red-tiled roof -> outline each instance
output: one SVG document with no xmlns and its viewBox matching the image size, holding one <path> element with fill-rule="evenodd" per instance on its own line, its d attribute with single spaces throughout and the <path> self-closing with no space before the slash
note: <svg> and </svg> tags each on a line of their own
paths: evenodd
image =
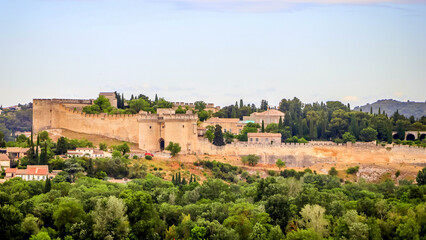
<svg viewBox="0 0 426 240">
<path fill-rule="evenodd" d="M 7 173 L 16 173 L 17 172 L 17 168 L 9 168 L 4 171 Z"/>
<path fill-rule="evenodd" d="M 284 114 L 284 113 L 278 110 L 272 109 L 270 109 L 264 112 L 258 113 L 255 115 L 272 115 L 283 116 Z"/>
<path fill-rule="evenodd" d="M 8 154 L 0 154 L 0 161 L 10 161 L 10 160 L 7 155 Z"/>
<path fill-rule="evenodd" d="M 206 119 L 206 123 L 237 123 L 241 120 L 238 118 L 222 118 L 214 117 L 212 118 L 211 118 L 207 120 Z"/>
<path fill-rule="evenodd" d="M 11 152 L 16 153 L 25 153 L 30 149 L 28 148 L 12 147 L 7 147 L 6 149 L 9 154 Z"/>
</svg>

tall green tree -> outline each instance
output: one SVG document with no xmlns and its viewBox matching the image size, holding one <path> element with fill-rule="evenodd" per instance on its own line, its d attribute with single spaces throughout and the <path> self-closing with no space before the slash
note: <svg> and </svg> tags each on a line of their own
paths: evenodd
<svg viewBox="0 0 426 240">
<path fill-rule="evenodd" d="M 216 125 L 215 128 L 214 135 L 213 144 L 217 146 L 221 146 L 225 145 L 225 144 L 222 131 L 222 127 L 220 125 Z"/>
</svg>

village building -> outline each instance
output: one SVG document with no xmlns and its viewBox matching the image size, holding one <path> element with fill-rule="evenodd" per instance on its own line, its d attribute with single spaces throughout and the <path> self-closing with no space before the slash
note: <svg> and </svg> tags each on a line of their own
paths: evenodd
<svg viewBox="0 0 426 240">
<path fill-rule="evenodd" d="M 52 172 L 50 175 L 49 172 L 48 165 L 28 165 L 26 169 L 10 168 L 6 169 L 6 178 L 10 178 L 19 177 L 23 179 L 24 180 L 30 181 L 45 180 L 49 177 L 50 178 L 54 178 L 58 172 L 59 171 Z"/>
<path fill-rule="evenodd" d="M 268 144 L 281 143 L 281 134 L 279 133 L 248 133 L 247 135 L 248 139 L 248 143 L 257 144 Z"/>
<path fill-rule="evenodd" d="M 225 134 L 225 132 L 229 132 L 235 135 L 240 134 L 243 128 L 246 124 L 246 123 L 237 118 L 224 118 L 212 117 L 202 123 L 200 127 L 205 128 L 208 126 L 213 126 L 220 125 L 222 128 L 222 130 Z"/>
<path fill-rule="evenodd" d="M 7 147 L 6 149 L 6 153 L 8 154 L 10 158 L 15 159 L 19 159 L 23 157 L 27 156 L 27 154 L 29 150 L 29 148 L 11 147 Z"/>
<path fill-rule="evenodd" d="M 251 114 L 249 115 L 251 116 L 244 116 L 243 119 L 245 121 L 254 121 L 255 123 L 262 124 L 263 121 L 264 123 L 266 128 L 267 124 L 274 123 L 278 124 L 280 118 L 284 121 L 285 114 L 282 112 L 278 110 L 274 109 L 268 109 L 267 111 L 261 112 L 255 112 Z"/>
<path fill-rule="evenodd" d="M 115 92 L 102 92 L 98 95 L 101 96 L 103 96 L 109 100 L 111 105 L 112 106 L 116 108 L 117 108 L 117 100 Z"/>
<path fill-rule="evenodd" d="M 10 168 L 10 160 L 7 154 L 0 154 L 0 167 L 4 169 Z"/>
<path fill-rule="evenodd" d="M 22 132 L 20 131 L 16 131 L 15 134 L 15 136 L 18 136 L 22 134 L 28 138 L 32 137 L 31 136 L 31 132 L 29 131 Z"/>
<path fill-rule="evenodd" d="M 172 102 L 173 106 L 174 111 L 175 110 L 180 106 L 185 109 L 185 108 L 194 109 L 195 109 L 195 105 L 194 103 L 176 102 Z M 219 111 L 220 110 L 220 106 L 216 106 L 212 103 L 206 103 L 206 108 L 203 110 L 208 111 L 212 111 L 210 112 L 215 113 Z"/>
<path fill-rule="evenodd" d="M 76 148 L 76 150 L 68 150 L 66 156 L 69 157 L 81 157 L 85 156 L 91 158 L 96 158 L 111 157 L 112 155 L 111 153 L 103 151 L 98 149 L 92 148 Z"/>
</svg>

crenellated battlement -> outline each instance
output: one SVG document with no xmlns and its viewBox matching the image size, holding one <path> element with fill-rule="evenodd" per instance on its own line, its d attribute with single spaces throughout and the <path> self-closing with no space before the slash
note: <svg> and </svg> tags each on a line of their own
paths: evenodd
<svg viewBox="0 0 426 240">
<path fill-rule="evenodd" d="M 33 103 L 35 104 L 40 103 L 45 103 L 62 104 L 92 104 L 94 100 L 92 99 L 57 99 L 53 98 L 55 99 L 33 99 Z"/>
</svg>

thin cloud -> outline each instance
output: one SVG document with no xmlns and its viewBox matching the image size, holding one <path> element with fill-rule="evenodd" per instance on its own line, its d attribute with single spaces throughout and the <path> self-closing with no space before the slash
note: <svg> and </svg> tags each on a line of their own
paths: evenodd
<svg viewBox="0 0 426 240">
<path fill-rule="evenodd" d="M 366 5 L 389 4 L 426 4 L 426 0 L 164 0 L 184 5 L 186 7 L 190 7 L 204 9 L 209 9 L 231 11 L 256 12 L 274 11 L 298 9 L 304 6 L 313 5 L 321 6 L 334 5 Z"/>
<path fill-rule="evenodd" d="M 359 98 L 356 96 L 345 96 L 342 100 L 346 102 L 355 102 L 359 101 Z"/>
</svg>

